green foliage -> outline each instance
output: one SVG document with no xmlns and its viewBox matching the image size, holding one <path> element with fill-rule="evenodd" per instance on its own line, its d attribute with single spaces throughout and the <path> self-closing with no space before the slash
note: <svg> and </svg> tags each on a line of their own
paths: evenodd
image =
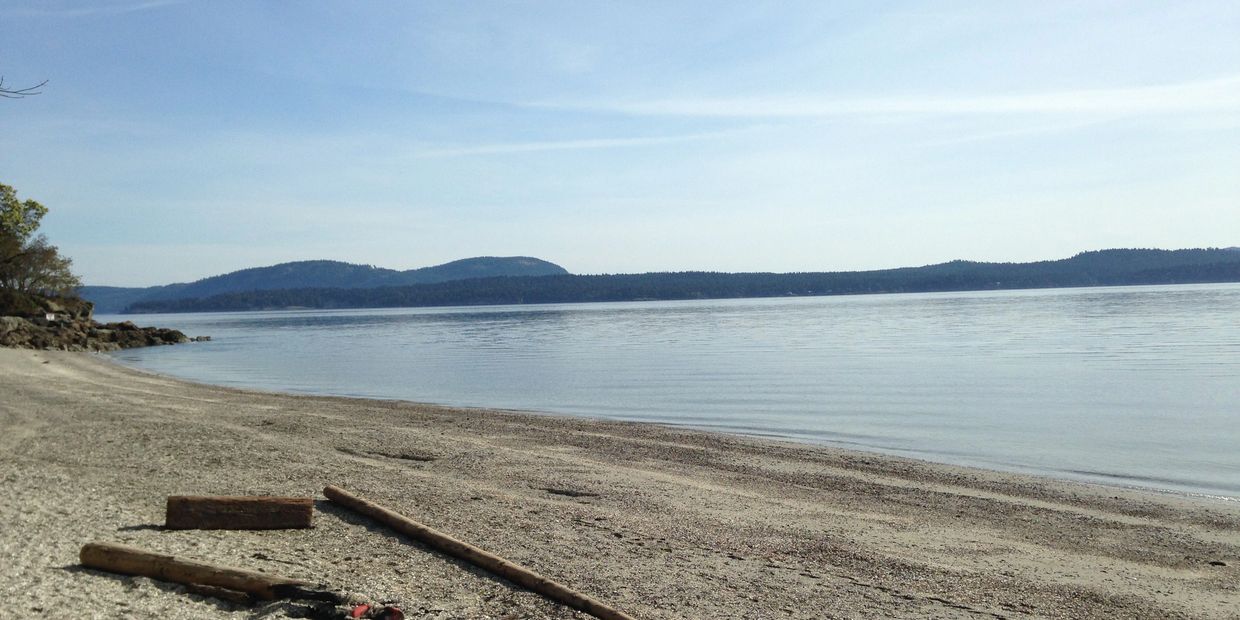
<svg viewBox="0 0 1240 620">
<path fill-rule="evenodd" d="M 18 199 L 16 192 L 11 186 L 0 184 L 0 235 L 15 237 L 23 241 L 29 238 L 38 227 L 42 218 L 47 212 L 47 208 L 33 200 L 22 201 Z"/>
<path fill-rule="evenodd" d="M 60 295 L 73 293 L 82 283 L 71 271 L 71 260 L 60 255 L 57 248 L 49 243 L 44 235 L 34 235 L 48 209 L 34 200 L 19 200 L 15 191 L 11 186 L 0 184 L 0 288 L 25 293 Z"/>
<path fill-rule="evenodd" d="M 45 311 L 35 298 L 27 294 L 4 288 L 0 288 L 0 316 L 10 316 L 31 317 L 42 316 Z"/>
</svg>

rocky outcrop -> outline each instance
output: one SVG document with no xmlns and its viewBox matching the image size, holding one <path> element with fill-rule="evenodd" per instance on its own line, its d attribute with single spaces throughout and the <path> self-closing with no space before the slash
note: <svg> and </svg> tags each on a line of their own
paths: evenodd
<svg viewBox="0 0 1240 620">
<path fill-rule="evenodd" d="M 0 328 L 0 346 L 15 348 L 81 351 L 110 351 L 128 348 L 183 343 L 191 341 L 184 333 L 172 329 L 149 327 L 140 327 L 129 321 L 103 324 L 93 320 L 93 306 L 90 302 L 73 298 L 49 298 L 8 292 L 0 301 Z"/>
<path fill-rule="evenodd" d="M 31 349 L 51 349 L 75 351 L 110 351 L 129 348 L 190 342 L 190 338 L 178 330 L 152 327 L 139 327 L 130 321 L 103 324 L 92 320 L 57 320 L 49 321 L 44 318 L 30 319 L 19 317 L 0 317 L 0 346 Z"/>
</svg>

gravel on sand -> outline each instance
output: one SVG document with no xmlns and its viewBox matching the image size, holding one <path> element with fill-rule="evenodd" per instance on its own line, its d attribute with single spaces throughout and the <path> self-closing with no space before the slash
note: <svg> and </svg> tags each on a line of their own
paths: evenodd
<svg viewBox="0 0 1240 620">
<path fill-rule="evenodd" d="M 274 394 L 195 384 L 125 368 L 90 354 L 3 349 L 0 360 L 0 618 L 283 618 L 299 611 L 287 602 L 245 607 L 168 584 L 79 568 L 77 552 L 87 541 L 115 542 L 203 561 L 320 582 L 376 602 L 397 601 L 411 619 L 581 619 L 587 617 L 479 571 L 322 500 L 322 488 L 332 483 L 547 576 L 639 618 L 1240 618 L 1240 503 L 1080 484 L 933 464 L 861 452 L 744 438 L 651 425 L 384 401 Z M 314 528 L 261 531 L 174 531 L 161 528 L 168 495 L 268 495 L 317 497 Z"/>
</svg>

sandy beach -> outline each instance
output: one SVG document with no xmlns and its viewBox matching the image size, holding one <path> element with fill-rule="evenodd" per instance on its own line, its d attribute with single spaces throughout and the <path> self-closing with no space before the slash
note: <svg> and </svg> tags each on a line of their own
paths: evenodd
<svg viewBox="0 0 1240 620">
<path fill-rule="evenodd" d="M 119 542 L 165 553 L 324 583 L 374 601 L 398 601 L 410 618 L 588 618 L 442 555 L 322 501 L 312 529 L 277 531 L 164 531 L 164 503 L 167 495 L 293 495 L 321 497 L 322 487 L 333 483 L 519 563 L 641 618 L 1240 618 L 1240 504 L 958 468 L 872 454 L 637 424 L 392 402 L 261 393 L 194 384 L 124 368 L 95 355 L 0 348 L 0 617 L 281 618 L 294 611 L 286 602 L 247 608 L 143 578 L 123 577 L 77 567 L 78 549 L 89 541 Z"/>
</svg>

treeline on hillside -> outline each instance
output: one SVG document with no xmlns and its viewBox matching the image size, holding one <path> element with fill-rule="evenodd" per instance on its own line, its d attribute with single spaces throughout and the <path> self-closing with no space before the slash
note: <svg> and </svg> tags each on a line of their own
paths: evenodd
<svg viewBox="0 0 1240 620">
<path fill-rule="evenodd" d="M 861 272 L 791 273 L 736 273 L 688 272 L 609 275 L 573 275 L 485 278 L 409 286 L 363 289 L 311 288 L 255 291 L 225 294 L 205 298 L 140 302 L 129 307 L 128 312 L 182 312 L 314 308 L 318 309 L 666 300 L 893 293 L 1212 282 L 1240 282 L 1240 251 L 1205 249 L 1201 250 L 1110 250 L 1082 253 L 1069 259 L 1031 263 L 983 263 L 958 261 L 923 267 Z"/>
</svg>

